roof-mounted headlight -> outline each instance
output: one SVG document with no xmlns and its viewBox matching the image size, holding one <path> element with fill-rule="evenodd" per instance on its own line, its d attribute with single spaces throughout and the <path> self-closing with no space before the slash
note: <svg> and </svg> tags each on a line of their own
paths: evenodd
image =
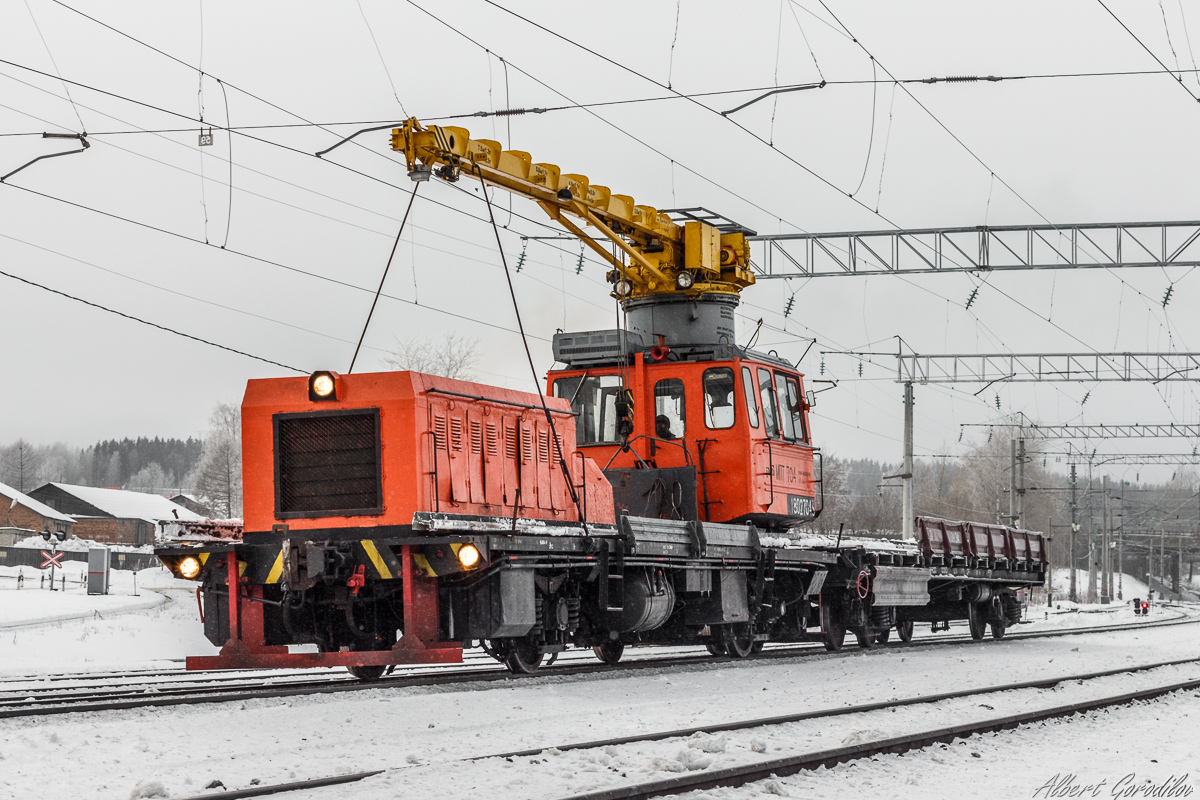
<svg viewBox="0 0 1200 800">
<path fill-rule="evenodd" d="M 310 376 L 308 386 L 309 400 L 314 402 L 323 401 L 336 401 L 338 397 L 338 387 L 339 377 L 336 373 L 328 371 L 317 371 Z"/>
</svg>

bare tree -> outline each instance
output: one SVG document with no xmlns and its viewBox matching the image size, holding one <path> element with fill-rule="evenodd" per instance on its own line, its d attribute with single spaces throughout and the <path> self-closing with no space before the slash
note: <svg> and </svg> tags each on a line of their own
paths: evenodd
<svg viewBox="0 0 1200 800">
<path fill-rule="evenodd" d="M 474 370 L 480 358 L 479 349 L 480 340 L 447 332 L 440 342 L 427 338 L 416 338 L 402 341 L 398 339 L 396 347 L 391 354 L 382 358 L 386 365 L 397 370 L 408 370 L 462 380 L 475 380 Z"/>
<path fill-rule="evenodd" d="M 149 493 L 164 492 L 170 490 L 175 483 L 174 476 L 168 473 L 156 462 L 150 462 L 129 479 L 126 488 L 133 491 L 139 491 Z"/>
<path fill-rule="evenodd" d="M 210 502 L 216 514 L 228 518 L 240 517 L 242 510 L 242 470 L 240 408 L 236 405 L 222 403 L 215 407 L 210 417 L 210 427 L 205 440 L 204 453 L 196 477 L 196 492 Z"/>
<path fill-rule="evenodd" d="M 3 468 L 4 482 L 15 486 L 18 490 L 23 492 L 33 489 L 38 481 L 38 474 L 42 459 L 36 448 L 28 442 L 22 438 L 17 441 L 6 449 L 0 462 Z"/>
</svg>

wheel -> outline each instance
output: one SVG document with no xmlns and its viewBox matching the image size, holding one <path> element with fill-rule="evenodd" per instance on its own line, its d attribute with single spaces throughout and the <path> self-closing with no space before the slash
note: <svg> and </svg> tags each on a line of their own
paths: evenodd
<svg viewBox="0 0 1200 800">
<path fill-rule="evenodd" d="M 624 646 L 622 642 L 611 640 L 600 645 L 592 647 L 597 658 L 606 664 L 615 665 L 619 662 L 623 654 Z"/>
<path fill-rule="evenodd" d="M 765 643 L 761 641 L 755 641 L 752 646 L 751 650 L 754 655 L 761 653 L 764 648 Z"/>
<path fill-rule="evenodd" d="M 981 605 L 976 603 L 968 603 L 968 621 L 969 629 L 972 640 L 982 640 L 986 631 L 986 621 L 984 617 L 984 611 Z"/>
<path fill-rule="evenodd" d="M 347 669 L 352 676 L 361 681 L 374 681 L 379 679 L 384 673 L 387 668 L 387 665 L 374 665 L 370 666 L 348 666 Z"/>
<path fill-rule="evenodd" d="M 724 642 L 719 640 L 706 642 L 705 646 L 709 653 L 714 656 L 721 656 L 726 654 L 726 648 Z"/>
<path fill-rule="evenodd" d="M 897 621 L 896 628 L 897 634 L 900 640 L 906 643 L 912 640 L 914 633 L 914 623 L 910 620 Z"/>
<path fill-rule="evenodd" d="M 990 625 L 992 636 L 993 638 L 998 640 L 1004 638 L 1007 628 L 1007 624 L 1004 622 L 992 622 Z"/>
<path fill-rule="evenodd" d="M 746 658 L 751 654 L 754 644 L 752 629 L 749 623 L 743 623 L 727 626 L 724 636 L 726 652 L 731 656 L 737 658 Z"/>
<path fill-rule="evenodd" d="M 516 674 L 532 674 L 540 665 L 544 654 L 541 647 L 522 641 L 511 643 L 504 662 L 511 673 Z"/>
<path fill-rule="evenodd" d="M 834 652 L 839 651 L 843 648 L 846 632 L 846 628 L 838 613 L 831 605 L 822 603 L 820 607 L 820 621 L 823 633 L 823 642 L 827 651 Z"/>
<path fill-rule="evenodd" d="M 878 644 L 885 644 L 889 641 L 891 629 L 889 628 L 884 628 L 877 633 L 876 640 Z"/>
<path fill-rule="evenodd" d="M 869 626 L 865 625 L 854 629 L 856 640 L 860 648 L 865 649 L 869 649 L 873 648 L 876 642 L 876 634 Z"/>
</svg>

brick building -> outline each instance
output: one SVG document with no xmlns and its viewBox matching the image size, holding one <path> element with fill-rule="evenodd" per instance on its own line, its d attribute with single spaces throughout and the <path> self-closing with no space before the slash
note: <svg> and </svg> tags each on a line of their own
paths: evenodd
<svg viewBox="0 0 1200 800">
<path fill-rule="evenodd" d="M 0 482 L 0 546 L 7 546 L 33 535 L 37 535 L 44 531 L 72 533 L 76 521 L 70 516 L 56 510 L 30 496 Z"/>
<path fill-rule="evenodd" d="M 181 493 L 169 498 L 172 502 L 187 508 L 195 513 L 205 517 L 211 517 L 213 513 L 210 507 L 201 502 L 198 498 L 188 494 Z"/>
<path fill-rule="evenodd" d="M 200 521 L 201 516 L 159 495 L 115 489 L 79 486 L 57 483 L 48 483 L 30 492 L 32 498 L 60 513 L 74 517 L 74 532 L 79 538 L 114 544 L 140 545 L 153 543 L 158 522 L 165 520 Z"/>
</svg>

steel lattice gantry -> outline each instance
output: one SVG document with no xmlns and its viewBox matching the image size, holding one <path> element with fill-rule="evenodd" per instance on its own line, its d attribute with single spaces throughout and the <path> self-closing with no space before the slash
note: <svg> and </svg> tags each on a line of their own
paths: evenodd
<svg viewBox="0 0 1200 800">
<path fill-rule="evenodd" d="M 969 383 L 1079 381 L 1088 382 L 1111 381 L 1134 382 L 1186 381 L 1200 379 L 1200 353 L 1077 353 L 902 355 L 897 356 L 897 382 L 926 384 L 933 383 Z"/>
<path fill-rule="evenodd" d="M 1045 455 L 1060 455 L 1068 459 L 1068 463 L 1083 465 L 1099 466 L 1111 464 L 1134 465 L 1183 466 L 1200 464 L 1200 455 L 1190 454 L 1143 454 L 1139 453 L 1117 454 L 1091 454 L 1076 452 L 1067 453 L 1049 453 Z"/>
<path fill-rule="evenodd" d="M 828 277 L 832 276 L 1010 270 L 1200 266 L 1200 221 L 1154 222 L 1095 223 L 1071 225 L 988 226 L 902 230 L 760 235 L 748 238 L 762 246 L 757 279 Z"/>
<path fill-rule="evenodd" d="M 1070 424 L 1048 425 L 1009 423 L 963 423 L 963 427 L 1000 427 L 1020 429 L 1022 436 L 1044 439 L 1131 438 L 1200 438 L 1200 424 L 1121 424 L 1077 425 Z"/>
</svg>

